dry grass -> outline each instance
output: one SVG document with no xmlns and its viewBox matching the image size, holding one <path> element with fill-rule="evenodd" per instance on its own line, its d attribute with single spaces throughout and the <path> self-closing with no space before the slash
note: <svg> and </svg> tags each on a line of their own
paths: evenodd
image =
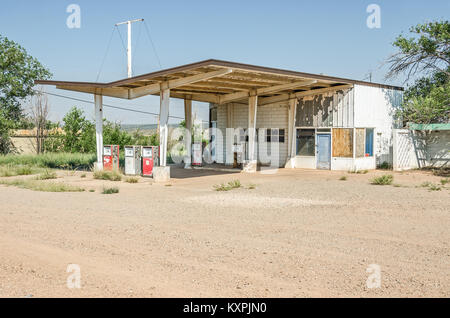
<svg viewBox="0 0 450 318">
<path fill-rule="evenodd" d="M 122 180 L 122 176 L 119 172 L 115 171 L 95 171 L 93 175 L 94 177 L 94 179 L 104 180 L 115 181 L 120 181 Z"/>
<path fill-rule="evenodd" d="M 13 186 L 34 191 L 47 192 L 83 192 L 84 190 L 83 188 L 62 183 L 49 182 L 45 182 L 37 180 L 0 180 L 0 184 L 9 186 Z"/>
<path fill-rule="evenodd" d="M 125 179 L 125 182 L 135 184 L 133 183 L 138 183 L 139 181 L 139 179 L 135 177 L 129 177 Z"/>
<path fill-rule="evenodd" d="M 371 180 L 371 184 L 376 185 L 391 185 L 393 181 L 394 178 L 393 175 L 382 175 L 384 176 L 377 177 Z"/>
<path fill-rule="evenodd" d="M 56 172 L 46 169 L 45 171 L 36 177 L 36 180 L 43 180 L 56 179 L 57 177 L 57 176 Z"/>
<path fill-rule="evenodd" d="M 119 188 L 115 187 L 110 187 L 112 188 L 103 188 L 103 190 L 102 194 L 115 194 L 119 193 Z"/>
<path fill-rule="evenodd" d="M 0 166 L 0 177 L 10 177 L 14 176 L 31 175 L 39 172 L 41 170 L 40 169 L 26 165 L 19 165 L 7 164 L 9 165 Z"/>
<path fill-rule="evenodd" d="M 219 185 L 214 185 L 213 187 L 215 191 L 229 191 L 234 189 L 241 188 L 241 182 L 238 180 L 234 180 L 232 181 L 231 181 L 226 184 L 223 183 Z"/>
</svg>

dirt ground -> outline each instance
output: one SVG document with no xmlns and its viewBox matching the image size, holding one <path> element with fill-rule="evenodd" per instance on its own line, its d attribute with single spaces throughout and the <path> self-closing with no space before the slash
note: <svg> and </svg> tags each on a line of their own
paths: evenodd
<svg viewBox="0 0 450 318">
<path fill-rule="evenodd" d="M 437 192 L 419 186 L 426 181 L 440 183 L 440 178 L 424 172 L 393 173 L 395 186 L 374 186 L 369 180 L 386 172 L 373 170 L 367 174 L 352 174 L 339 172 L 281 169 L 274 175 L 215 172 L 172 168 L 173 179 L 167 184 L 155 184 L 149 179 L 141 178 L 138 184 L 94 180 L 91 173 L 81 179 L 81 172 L 72 173 L 59 170 L 57 181 L 82 186 L 87 190 L 81 193 L 43 193 L 0 185 L 0 297 L 274 297 L 404 297 L 450 297 L 450 184 Z M 69 289 L 66 285 L 68 264 L 79 264 L 81 271 L 81 289 Z M 372 264 L 379 264 L 381 272 L 381 288 L 367 288 L 369 274 L 366 270 Z M 213 185 L 239 179 L 244 188 L 224 192 L 213 191 Z M 103 195 L 102 189 L 109 186 L 119 186 L 119 194 Z M 341 176 L 348 176 L 346 181 L 339 180 Z"/>
</svg>

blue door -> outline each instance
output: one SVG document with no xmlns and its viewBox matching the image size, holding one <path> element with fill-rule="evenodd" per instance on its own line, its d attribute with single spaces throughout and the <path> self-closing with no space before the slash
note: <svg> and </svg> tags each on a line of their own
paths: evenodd
<svg viewBox="0 0 450 318">
<path fill-rule="evenodd" d="M 329 134 L 317 134 L 317 169 L 330 170 L 331 168 L 331 135 Z"/>
</svg>

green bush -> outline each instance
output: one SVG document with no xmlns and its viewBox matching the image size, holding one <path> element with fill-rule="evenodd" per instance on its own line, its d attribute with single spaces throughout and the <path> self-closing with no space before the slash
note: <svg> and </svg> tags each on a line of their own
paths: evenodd
<svg viewBox="0 0 450 318">
<path fill-rule="evenodd" d="M 373 179 L 372 179 L 371 183 L 375 185 L 388 185 L 392 184 L 394 178 L 393 175 L 382 175 L 384 176 L 377 177 Z"/>
</svg>

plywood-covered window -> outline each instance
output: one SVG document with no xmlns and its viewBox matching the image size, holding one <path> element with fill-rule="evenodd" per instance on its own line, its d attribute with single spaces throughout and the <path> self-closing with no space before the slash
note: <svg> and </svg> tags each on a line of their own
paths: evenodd
<svg viewBox="0 0 450 318">
<path fill-rule="evenodd" d="M 334 128 L 333 131 L 333 157 L 353 158 L 353 129 L 349 128 Z"/>
</svg>

